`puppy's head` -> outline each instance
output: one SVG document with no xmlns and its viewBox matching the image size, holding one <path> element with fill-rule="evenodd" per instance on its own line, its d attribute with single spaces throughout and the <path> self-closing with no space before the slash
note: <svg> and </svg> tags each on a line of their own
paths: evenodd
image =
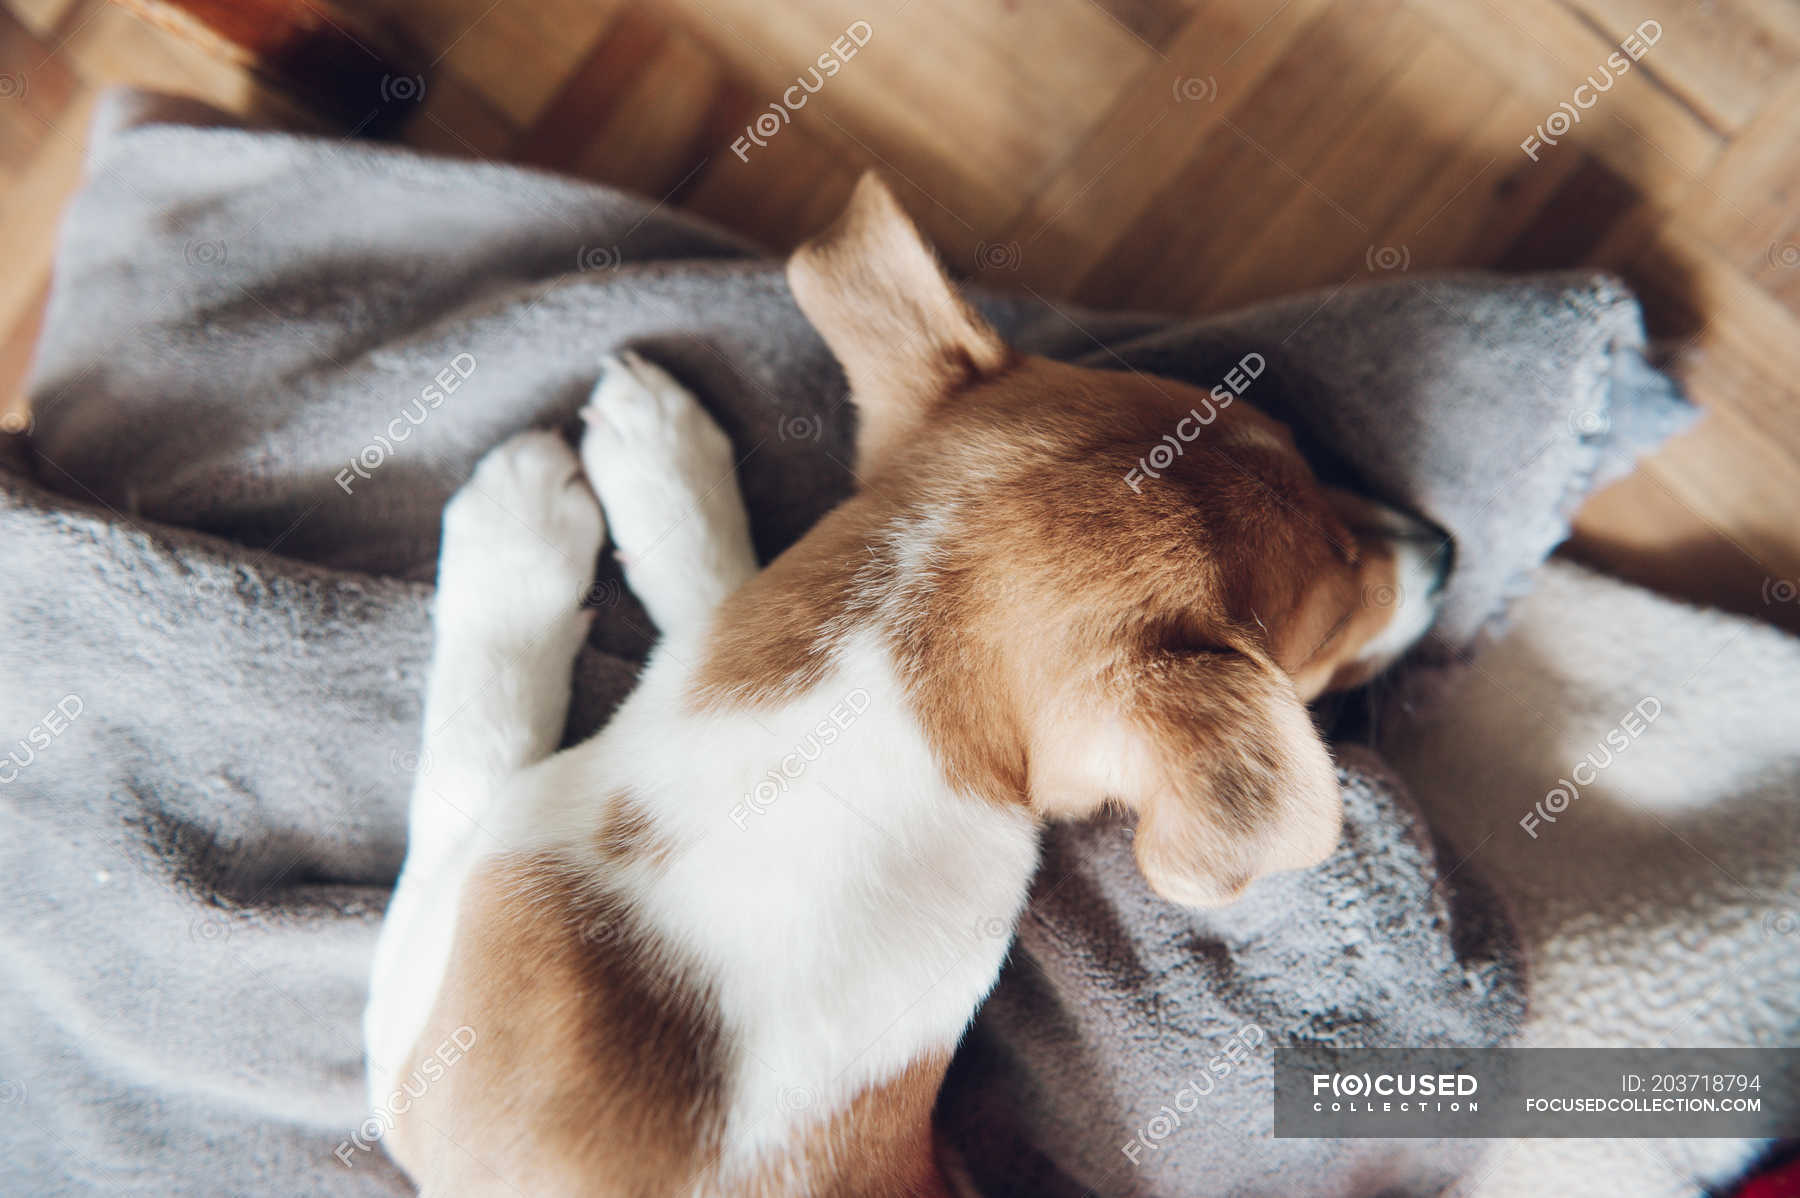
<svg viewBox="0 0 1800 1198">
<path fill-rule="evenodd" d="M 1021 800 L 1047 816 L 1081 816 L 1113 801 L 1137 811 L 1136 857 L 1150 884 L 1168 898 L 1197 906 L 1229 901 L 1260 874 L 1319 862 L 1336 846 L 1341 812 L 1334 767 L 1304 705 L 1323 690 L 1362 682 L 1416 640 L 1429 622 L 1440 538 L 1400 514 L 1319 484 L 1284 427 L 1237 398 L 1258 367 L 1254 359 L 1210 392 L 1128 371 L 1093 371 L 1016 353 L 957 293 L 885 185 L 866 175 L 838 223 L 794 254 L 787 272 L 797 300 L 843 365 L 859 415 L 857 472 L 863 497 L 884 512 L 879 532 L 893 558 L 887 629 L 922 717 L 954 781 L 982 793 Z"/>
</svg>

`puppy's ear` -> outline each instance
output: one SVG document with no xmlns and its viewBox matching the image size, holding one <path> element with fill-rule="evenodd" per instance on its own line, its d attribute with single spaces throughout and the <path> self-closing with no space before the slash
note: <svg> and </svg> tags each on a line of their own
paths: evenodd
<svg viewBox="0 0 1800 1198">
<path fill-rule="evenodd" d="M 876 458 L 939 400 L 961 386 L 1004 369 L 1010 353 L 1000 336 L 956 293 L 934 255 L 882 180 L 873 171 L 862 176 L 844 212 L 832 226 L 799 248 L 788 261 L 787 276 L 797 302 L 842 364 L 860 415 L 858 458 L 865 463 Z"/>
<path fill-rule="evenodd" d="M 1114 775 L 1125 782 L 1124 800 L 1139 812 L 1134 855 L 1151 888 L 1170 900 L 1190 906 L 1213 906 L 1233 901 L 1250 882 L 1267 873 L 1315 865 L 1336 849 L 1341 825 L 1341 800 L 1333 764 L 1289 678 L 1270 662 L 1231 651 L 1163 654 L 1137 676 L 1122 725 L 1130 764 Z"/>
</svg>

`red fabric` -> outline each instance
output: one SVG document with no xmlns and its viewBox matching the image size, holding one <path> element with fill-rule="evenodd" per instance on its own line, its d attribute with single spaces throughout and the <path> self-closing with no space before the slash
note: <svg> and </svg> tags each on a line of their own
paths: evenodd
<svg viewBox="0 0 1800 1198">
<path fill-rule="evenodd" d="M 1800 1198 L 1800 1157 L 1796 1157 L 1770 1171 L 1751 1178 L 1736 1192 L 1735 1198 Z"/>
</svg>

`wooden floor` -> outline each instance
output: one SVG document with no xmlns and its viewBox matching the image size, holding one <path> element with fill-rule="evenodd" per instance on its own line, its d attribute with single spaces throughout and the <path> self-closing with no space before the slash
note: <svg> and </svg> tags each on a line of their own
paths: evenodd
<svg viewBox="0 0 1800 1198">
<path fill-rule="evenodd" d="M 527 161 L 642 190 L 784 249 L 826 219 L 865 166 L 886 166 L 954 268 L 989 282 L 1097 304 L 1199 313 L 1300 288 L 1449 266 L 1610 266 L 1634 281 L 1708 419 L 1584 511 L 1574 552 L 1644 581 L 1800 629 L 1800 6 L 1784 0 L 673 0 L 661 7 L 604 0 L 368 0 L 436 58 L 404 139 L 452 154 Z M 102 0 L 0 0 L 0 389 L 17 394 L 46 286 L 57 211 L 79 176 L 84 124 L 98 88 L 113 81 L 149 84 L 304 122 L 242 75 Z M 835 42 L 856 50 L 790 120 L 769 108 Z M 1642 55 L 1601 94 L 1583 88 L 1629 37 Z M 760 112 L 774 135 L 746 136 Z M 1572 113 L 1582 120 L 1550 145 Z"/>
</svg>

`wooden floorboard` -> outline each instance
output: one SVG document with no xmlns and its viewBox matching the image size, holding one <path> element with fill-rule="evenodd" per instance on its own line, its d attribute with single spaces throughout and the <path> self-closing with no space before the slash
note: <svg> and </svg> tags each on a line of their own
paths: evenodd
<svg viewBox="0 0 1800 1198">
<path fill-rule="evenodd" d="M 1608 267 L 1630 279 L 1707 420 L 1590 503 L 1579 519 L 1574 554 L 1665 591 L 1800 626 L 1800 411 L 1800 10 L 1784 0 L 1115 0 L 786 0 L 370 0 L 436 62 L 404 140 L 443 153 L 530 163 L 652 193 L 782 250 L 822 224 L 864 167 L 885 167 L 955 269 L 986 282 L 1089 303 L 1201 313 L 1303 287 L 1441 267 Z M 84 127 L 100 89 L 120 81 L 189 92 L 236 111 L 305 126 L 308 116 L 246 75 L 101 0 L 0 0 L 0 330 L 0 397 L 16 408 L 44 295 L 58 214 L 79 177 Z M 730 147 L 748 123 L 859 20 L 867 41 L 767 145 L 740 157 Z M 1590 78 L 1607 85 L 1558 144 L 1520 148 Z M 1653 21 L 1656 39 L 1623 73 L 1608 69 L 1608 56 Z"/>
</svg>

